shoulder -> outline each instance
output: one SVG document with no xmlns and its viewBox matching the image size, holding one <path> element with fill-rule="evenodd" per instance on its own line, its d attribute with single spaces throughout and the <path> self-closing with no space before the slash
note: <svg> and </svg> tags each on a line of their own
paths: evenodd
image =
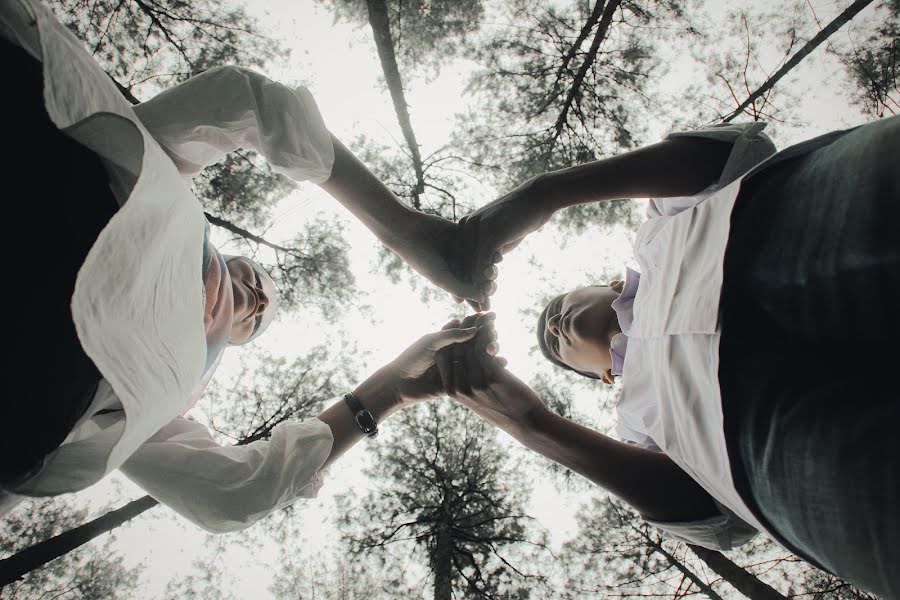
<svg viewBox="0 0 900 600">
<path fill-rule="evenodd" d="M 717 182 L 718 187 L 723 187 L 747 173 L 755 166 L 775 154 L 777 150 L 770 137 L 763 132 L 767 125 L 764 121 L 746 123 L 722 123 L 708 126 L 693 130 L 671 132 L 666 139 L 685 137 L 697 137 L 730 143 L 732 147 L 729 157 Z"/>
</svg>

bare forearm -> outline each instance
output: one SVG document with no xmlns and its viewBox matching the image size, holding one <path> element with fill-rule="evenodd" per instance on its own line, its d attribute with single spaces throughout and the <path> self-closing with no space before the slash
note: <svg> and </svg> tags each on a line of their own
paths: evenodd
<svg viewBox="0 0 900 600">
<path fill-rule="evenodd" d="M 529 427 L 512 433 L 523 445 L 580 474 L 625 501 L 648 519 L 665 522 L 696 520 L 715 515 L 716 509 L 710 495 L 664 454 L 641 448 L 618 441 L 575 423 L 548 410 L 541 410 L 536 413 Z"/>
<path fill-rule="evenodd" d="M 640 198 L 685 196 L 697 193 L 716 181 L 720 175 L 731 151 L 731 144 L 703 138 L 674 138 L 617 156 L 540 175 L 537 183 L 544 193 L 539 195 L 555 210 L 578 204 L 624 198 Z"/>
<path fill-rule="evenodd" d="M 363 439 L 364 435 L 355 420 L 354 414 L 344 400 L 339 400 L 324 410 L 318 418 L 329 426 L 332 432 L 333 440 L 331 452 L 323 467 L 328 467 L 351 447 Z M 371 412 L 376 421 L 380 424 L 402 404 L 398 391 L 389 378 L 384 377 L 380 371 L 374 374 L 356 388 L 353 393 L 358 397 L 365 408 Z"/>
<path fill-rule="evenodd" d="M 386 245 L 391 248 L 399 228 L 408 226 L 411 209 L 400 202 L 394 193 L 376 176 L 345 146 L 336 137 L 332 136 L 335 157 L 330 178 L 321 184 L 322 188 L 342 204 Z"/>
</svg>

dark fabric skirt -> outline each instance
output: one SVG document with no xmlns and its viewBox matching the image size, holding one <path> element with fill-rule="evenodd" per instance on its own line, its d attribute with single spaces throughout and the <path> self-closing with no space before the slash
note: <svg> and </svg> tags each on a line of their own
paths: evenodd
<svg viewBox="0 0 900 600">
<path fill-rule="evenodd" d="M 41 65 L 22 49 L 0 38 L 0 51 L 8 84 L 0 97 L 0 114 L 5 116 L 7 132 L 3 180 L 6 216 L 6 257 L 3 264 L 7 329 L 12 331 L 12 343 L 4 363 L 4 389 L 0 421 L 7 427 L 0 439 L 0 486 L 7 488 L 39 469 L 45 456 L 65 439 L 92 399 L 101 376 L 78 342 L 70 310 L 76 275 L 94 241 L 119 206 L 109 188 L 107 173 L 96 155 L 58 130 L 50 120 L 43 103 Z"/>
<path fill-rule="evenodd" d="M 851 130 L 827 146 L 764 171 L 745 183 L 732 216 L 732 230 L 726 252 L 721 314 L 720 377 L 726 439 L 737 489 L 756 516 L 784 545 L 806 559 L 867 590 L 889 598 L 900 598 L 900 401 L 897 375 L 900 371 L 900 118 L 894 117 Z"/>
</svg>

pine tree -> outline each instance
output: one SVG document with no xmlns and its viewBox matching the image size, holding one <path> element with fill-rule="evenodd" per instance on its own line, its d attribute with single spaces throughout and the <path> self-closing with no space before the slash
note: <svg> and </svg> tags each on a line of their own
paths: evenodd
<svg viewBox="0 0 900 600">
<path fill-rule="evenodd" d="M 357 502 L 346 496 L 340 524 L 355 556 L 381 560 L 390 589 L 402 590 L 410 579 L 423 578 L 430 583 L 435 600 L 447 600 L 452 597 L 491 598 L 528 597 L 529 588 L 540 587 L 541 573 L 535 570 L 535 557 L 546 558 L 544 536 L 524 510 L 527 488 L 523 474 L 511 465 L 507 454 L 496 440 L 496 432 L 470 412 L 457 405 L 432 403 L 405 412 L 392 425 L 395 432 L 389 443 L 379 444 L 369 474 L 373 479 L 373 489 Z"/>
<path fill-rule="evenodd" d="M 247 14 L 244 9 L 219 0 L 199 0 L 188 2 L 173 0 L 50 0 L 48 4 L 57 17 L 81 39 L 100 65 L 126 92 L 149 96 L 201 72 L 225 64 L 237 63 L 247 67 L 260 67 L 270 60 L 285 53 L 279 44 L 261 33 L 258 22 Z"/>
<path fill-rule="evenodd" d="M 856 85 L 855 95 L 859 104 L 870 114 L 879 118 L 900 113 L 900 0 L 884 0 L 879 5 L 866 34 L 860 40 L 854 36 L 850 49 L 838 53 L 844 57 L 844 63 L 851 79 Z"/>
<path fill-rule="evenodd" d="M 126 567 L 122 558 L 113 549 L 114 536 L 94 541 L 91 545 L 52 561 L 42 568 L 30 572 L 21 579 L 0 585 L 0 599 L 32 599 L 56 597 L 91 600 L 98 598 L 130 598 L 137 582 L 139 567 Z M 0 527 L 0 559 L 6 559 L 34 543 L 71 528 L 87 518 L 89 510 L 80 507 L 69 497 L 27 499 L 13 512 L 5 516 Z"/>
<path fill-rule="evenodd" d="M 532 0 L 516 0 L 509 2 L 501 25 L 493 27 L 472 43 L 468 56 L 479 64 L 468 86 L 478 108 L 462 116 L 456 136 L 456 147 L 501 189 L 509 189 L 540 173 L 576 165 L 635 148 L 642 141 L 646 127 L 646 114 L 660 112 L 661 108 L 654 99 L 654 77 L 665 70 L 655 48 L 665 29 L 683 30 L 681 7 L 677 1 L 625 1 L 567 2 L 550 5 Z M 609 202 L 582 205 L 565 210 L 554 219 L 562 226 L 579 233 L 588 227 L 601 227 L 622 224 L 634 228 L 639 221 L 630 202 Z"/>
<path fill-rule="evenodd" d="M 411 116 L 404 83 L 405 77 L 425 67 L 437 73 L 441 64 L 456 54 L 460 37 L 478 27 L 483 12 L 481 0 L 422 2 L 417 1 L 392 3 L 387 0 L 325 0 L 335 13 L 336 19 L 343 19 L 370 29 L 386 86 L 392 101 L 404 144 L 397 147 L 387 147 L 363 138 L 357 139 L 353 145 L 358 156 L 402 200 L 416 210 L 455 221 L 475 208 L 469 199 L 464 201 L 466 186 L 459 171 L 457 158 L 443 149 L 423 157 Z M 404 281 L 420 291 L 423 303 L 444 295 L 430 286 L 423 286 L 420 278 L 401 258 L 383 246 L 378 249 L 379 267 L 393 283 Z"/>
<path fill-rule="evenodd" d="M 577 537 L 564 545 L 561 559 L 569 566 L 567 586 L 567 598 L 592 598 L 599 594 L 632 595 L 654 594 L 675 599 L 699 593 L 714 600 L 721 598 L 720 593 L 712 584 L 707 574 L 697 569 L 693 556 L 684 545 L 673 544 L 664 539 L 654 528 L 641 521 L 635 513 L 620 503 L 608 498 L 596 497 L 580 510 L 578 518 L 581 528 Z"/>
<path fill-rule="evenodd" d="M 592 598 L 599 594 L 620 595 L 653 595 L 678 598 L 700 593 L 709 598 L 729 597 L 736 590 L 745 597 L 755 600 L 779 600 L 801 596 L 826 600 L 841 598 L 873 600 L 872 596 L 833 576 L 822 572 L 776 545 L 761 535 L 748 544 L 725 554 L 717 551 L 668 539 L 659 531 L 641 520 L 638 514 L 611 498 L 596 497 L 579 511 L 580 533 L 564 545 L 561 559 L 570 566 L 567 572 L 567 599 Z"/>
</svg>

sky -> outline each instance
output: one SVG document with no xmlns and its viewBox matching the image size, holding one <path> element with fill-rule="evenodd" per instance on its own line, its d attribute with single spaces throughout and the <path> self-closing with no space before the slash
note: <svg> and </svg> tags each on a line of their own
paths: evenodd
<svg viewBox="0 0 900 600">
<path fill-rule="evenodd" d="M 351 258 L 358 296 L 368 309 L 324 314 L 313 312 L 277 321 L 257 345 L 272 353 L 292 357 L 319 343 L 341 339 L 346 331 L 355 338 L 360 359 L 359 380 L 390 360 L 422 334 L 438 329 L 449 319 L 466 313 L 447 297 L 445 303 L 422 304 L 406 285 L 392 285 L 375 269 L 376 242 L 373 236 L 316 186 L 301 185 L 275 208 L 275 224 L 267 235 L 270 239 L 286 238 L 305 221 L 318 215 L 335 216 L 343 221 L 343 235 L 351 244 Z M 369 32 L 336 22 L 326 9 L 308 0 L 251 0 L 245 4 L 269 32 L 292 50 L 290 61 L 268 67 L 265 73 L 274 80 L 308 84 L 332 133 L 348 142 L 361 133 L 390 144 L 402 139 L 388 93 L 379 83 L 380 67 Z M 629 262 L 631 239 L 626 231 L 564 239 L 550 227 L 533 235 L 500 264 L 499 290 L 492 300 L 503 354 L 514 372 L 528 382 L 541 368 L 540 359 L 529 352 L 534 340 L 533 326 L 521 316 L 546 290 L 529 288 L 522 283 L 536 281 L 536 268 L 561 291 L 594 281 L 600 272 L 619 272 Z M 144 563 L 138 598 L 162 598 L 166 582 L 189 572 L 191 561 L 209 551 L 207 535 L 162 507 L 117 533 L 116 546 L 129 564 Z M 865 120 L 843 94 L 841 65 L 820 50 L 791 77 L 806 124 L 779 124 L 769 129 L 780 147 L 829 130 L 855 125 Z M 408 82 L 407 91 L 414 129 L 426 155 L 446 142 L 455 116 L 469 101 L 462 88 L 472 65 L 460 60 L 444 66 L 436 80 Z M 333 497 L 347 490 L 364 493 L 368 484 L 362 473 L 369 456 L 367 441 L 354 448 L 330 470 L 318 499 L 300 502 L 305 551 L 313 558 L 335 538 Z M 555 547 L 578 532 L 573 516 L 584 495 L 563 490 L 538 477 L 528 511 L 547 528 Z M 268 547 L 253 556 L 229 546 L 226 539 L 219 559 L 228 567 L 237 597 L 266 598 L 272 563 L 278 559 L 278 548 Z M 141 491 L 118 474 L 79 496 L 94 506 L 142 495 Z M 611 400 L 609 390 L 581 388 L 576 400 L 578 410 L 607 431 L 612 425 L 611 416 L 598 412 L 598 398 Z M 672 74 L 660 83 L 673 93 L 697 76 L 700 70 L 687 56 L 671 56 Z M 240 362 L 237 352 L 226 353 L 217 377 L 228 377 Z M 479 205 L 504 192 L 473 182 Z M 829 19 L 834 9 L 832 3 L 814 3 L 821 20 Z M 761 53 L 760 62 L 773 65 L 779 60 L 776 53 Z M 386 434 L 373 443 L 390 443 L 390 420 L 381 425 Z M 652 134 L 663 136 L 665 123 L 653 123 Z M 709 23 L 716 23 L 722 16 L 712 11 Z M 525 461 L 524 450 L 513 456 Z M 197 418 L 204 418 L 201 400 Z M 781 2 L 768 2 L 774 10 Z"/>
</svg>

